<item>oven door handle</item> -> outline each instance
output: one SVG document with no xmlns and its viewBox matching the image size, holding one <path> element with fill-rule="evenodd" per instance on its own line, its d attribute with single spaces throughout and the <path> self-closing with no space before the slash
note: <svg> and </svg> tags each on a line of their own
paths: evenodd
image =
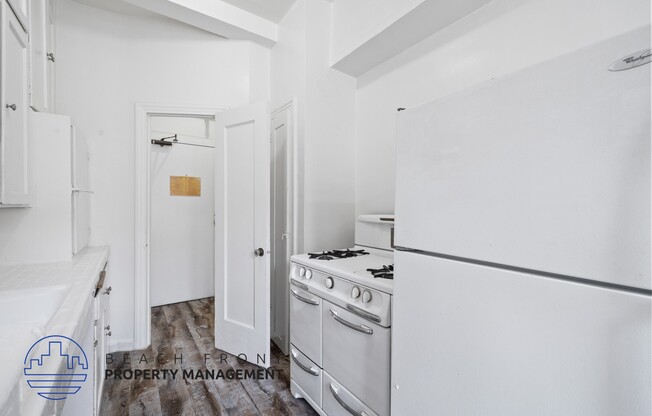
<svg viewBox="0 0 652 416">
<path fill-rule="evenodd" d="M 373 334 L 373 329 L 365 325 L 357 325 L 350 322 L 340 317 L 335 309 L 330 309 L 330 312 L 333 318 L 338 322 L 352 329 L 369 335 Z"/>
<path fill-rule="evenodd" d="M 329 390 L 330 388 L 331 393 L 338 403 L 346 410 L 352 415 L 357 416 L 368 416 L 366 412 L 362 411 L 359 412 L 354 409 L 343 400 L 339 395 L 337 389 L 333 383 L 330 383 Z"/>
<path fill-rule="evenodd" d="M 291 355 L 293 360 L 301 369 L 314 376 L 319 376 L 319 370 L 308 366 L 302 363 L 298 360 L 298 355 L 295 350 L 291 350 Z"/>
<path fill-rule="evenodd" d="M 319 303 L 317 300 L 304 297 L 299 294 L 299 292 L 294 289 L 291 289 L 291 292 L 296 298 L 305 303 L 313 305 L 319 305 Z"/>
</svg>

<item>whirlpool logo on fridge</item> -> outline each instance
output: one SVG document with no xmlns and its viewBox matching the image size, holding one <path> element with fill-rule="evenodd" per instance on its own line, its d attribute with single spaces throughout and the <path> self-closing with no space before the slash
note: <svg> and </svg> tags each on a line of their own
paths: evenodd
<svg viewBox="0 0 652 416">
<path fill-rule="evenodd" d="M 87 356 L 79 344 L 70 338 L 58 335 L 50 335 L 42 338 L 33 344 L 27 352 L 24 361 L 24 371 L 29 387 L 40 396 L 49 400 L 61 400 L 80 391 L 88 376 L 89 366 Z"/>
</svg>

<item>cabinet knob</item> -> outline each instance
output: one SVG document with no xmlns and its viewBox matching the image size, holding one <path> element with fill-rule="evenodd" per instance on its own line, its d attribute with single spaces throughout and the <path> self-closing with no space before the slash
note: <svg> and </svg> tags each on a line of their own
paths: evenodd
<svg viewBox="0 0 652 416">
<path fill-rule="evenodd" d="M 55 62 L 55 58 L 53 53 L 47 53 L 46 55 L 48 60 L 52 62 Z"/>
<path fill-rule="evenodd" d="M 108 336 L 112 336 L 112 332 L 110 331 L 105 334 Z"/>
<path fill-rule="evenodd" d="M 105 291 L 104 293 L 108 295 L 111 293 L 112 289 L 112 288 L 110 285 Z"/>
<path fill-rule="evenodd" d="M 111 329 L 110 325 L 109 325 L 105 327 L 106 330 L 110 330 Z"/>
<path fill-rule="evenodd" d="M 10 109 L 14 111 L 16 111 L 17 107 L 16 104 L 6 104 L 6 108 Z"/>
</svg>

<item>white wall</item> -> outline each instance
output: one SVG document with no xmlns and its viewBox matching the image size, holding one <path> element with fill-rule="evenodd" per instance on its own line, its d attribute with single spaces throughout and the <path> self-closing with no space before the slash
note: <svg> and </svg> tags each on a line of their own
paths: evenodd
<svg viewBox="0 0 652 416">
<path fill-rule="evenodd" d="M 295 239 L 299 252 L 304 252 L 303 228 L 304 185 L 303 162 L 305 130 L 304 126 L 306 101 L 306 25 L 305 17 L 306 1 L 298 0 L 278 24 L 278 41 L 271 53 L 271 106 L 272 112 L 294 99 L 295 103 L 295 134 L 296 154 L 301 155 L 296 162 L 297 177 L 296 192 L 297 203 Z"/>
<path fill-rule="evenodd" d="M 397 107 L 409 107 L 434 100 L 491 79 L 628 31 L 650 23 L 650 0 L 496 0 L 358 78 L 356 113 L 356 214 L 394 212 L 395 154 L 395 116 Z"/>
<path fill-rule="evenodd" d="M 138 102 L 241 106 L 253 100 L 269 99 L 269 51 L 246 42 L 229 41 L 180 23 L 163 18 L 143 16 L 128 16 L 105 11 L 79 4 L 70 0 L 60 0 L 57 9 L 57 113 L 68 114 L 90 142 L 92 182 L 94 186 L 91 245 L 111 245 L 112 301 L 113 340 L 121 348 L 129 348 L 133 341 L 134 299 L 134 105 Z"/>
<path fill-rule="evenodd" d="M 354 185 L 355 79 L 330 68 L 330 20 L 332 4 L 326 0 L 298 0 L 279 24 L 279 41 L 272 51 L 272 94 L 272 107 L 276 108 L 294 97 L 297 101 L 299 168 L 299 175 L 303 183 L 299 184 L 299 203 L 304 209 L 299 221 L 303 228 L 299 236 L 301 251 L 314 251 L 352 246 L 355 214 L 354 200 Z"/>
<path fill-rule="evenodd" d="M 330 68 L 330 39 L 331 35 L 330 18 L 332 4 L 326 0 L 307 0 L 307 74 L 305 134 L 305 250 L 310 251 L 347 247 L 352 246 L 355 220 L 355 182 L 354 178 L 355 148 L 355 79 L 336 70 Z"/>
</svg>

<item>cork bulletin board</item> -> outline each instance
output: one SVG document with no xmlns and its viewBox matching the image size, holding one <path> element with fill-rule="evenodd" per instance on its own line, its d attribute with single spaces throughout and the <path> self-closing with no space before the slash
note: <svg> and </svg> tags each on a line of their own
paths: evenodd
<svg viewBox="0 0 652 416">
<path fill-rule="evenodd" d="M 201 196 L 201 177 L 177 176 L 170 176 L 170 196 L 186 196 L 197 197 Z"/>
</svg>

